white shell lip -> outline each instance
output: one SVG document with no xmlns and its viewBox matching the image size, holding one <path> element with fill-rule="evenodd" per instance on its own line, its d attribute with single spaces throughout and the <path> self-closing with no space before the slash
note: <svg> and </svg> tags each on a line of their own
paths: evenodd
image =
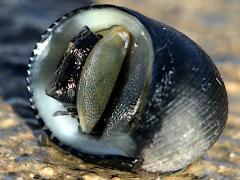
<svg viewBox="0 0 240 180">
<path fill-rule="evenodd" d="M 27 80 L 30 97 L 31 106 L 35 113 L 35 117 L 44 126 L 47 133 L 54 141 L 69 147 L 69 149 L 73 149 L 83 153 L 101 155 L 110 155 L 133 156 L 136 146 L 134 141 L 126 135 L 126 136 L 119 137 L 114 139 L 115 144 L 112 144 L 110 139 L 103 137 L 101 141 L 95 140 L 88 136 L 78 132 L 78 121 L 71 117 L 66 118 L 65 116 L 49 117 L 57 110 L 66 110 L 62 105 L 62 104 L 47 96 L 43 90 L 46 80 L 52 75 L 47 75 L 48 71 L 46 70 L 40 70 L 40 66 L 42 62 L 46 61 L 46 57 L 48 57 L 51 50 L 48 46 L 54 47 L 55 43 L 57 43 L 60 36 L 67 26 L 71 27 L 70 31 L 66 33 L 66 37 L 61 37 L 61 42 L 63 41 L 68 42 L 71 36 L 77 34 L 78 28 L 71 26 L 77 23 L 79 27 L 83 26 L 87 24 L 89 27 L 96 31 L 103 28 L 111 26 L 106 22 L 113 22 L 122 14 L 122 18 L 121 21 L 125 23 L 126 19 L 135 23 L 137 22 L 137 28 L 132 27 L 131 31 L 139 31 L 139 33 L 144 40 L 150 53 L 149 55 L 150 59 L 153 59 L 152 44 L 150 36 L 142 24 L 134 17 L 110 5 L 110 6 L 101 5 L 102 7 L 94 9 L 96 11 L 102 12 L 103 17 L 105 11 L 110 11 L 107 13 L 113 13 L 112 16 L 108 14 L 109 19 L 104 23 L 101 23 L 97 26 L 93 25 L 99 20 L 91 21 L 92 22 L 86 20 L 86 24 L 85 24 L 81 24 L 81 17 L 85 12 L 85 16 L 92 13 L 95 18 L 100 18 L 98 15 L 91 11 L 92 7 L 84 9 L 80 8 L 60 18 L 48 28 L 46 32 L 42 35 L 42 39 L 36 45 L 29 60 L 29 67 Z M 60 57 L 66 47 L 67 43 L 56 50 L 55 51 L 59 57 Z M 117 143 L 123 143 L 123 150 Z M 48 65 L 56 66 L 56 62 L 53 62 Z M 141 26 L 141 30 L 137 29 Z M 135 47 L 139 47 L 138 43 Z M 58 121 L 57 125 L 54 121 Z M 71 23 L 68 22 L 72 19 Z M 55 42 L 52 45 L 51 42 Z M 52 119 L 50 121 L 46 119 Z M 38 76 L 40 74 L 43 76 Z"/>
</svg>

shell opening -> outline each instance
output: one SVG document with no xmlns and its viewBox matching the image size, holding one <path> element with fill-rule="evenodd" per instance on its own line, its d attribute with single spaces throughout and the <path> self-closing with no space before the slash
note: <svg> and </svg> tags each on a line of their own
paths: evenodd
<svg viewBox="0 0 240 180">
<path fill-rule="evenodd" d="M 147 89 L 151 72 L 153 57 L 152 41 L 149 34 L 143 25 L 134 17 L 124 12 L 111 7 L 106 8 L 82 10 L 68 18 L 67 20 L 62 19 L 49 36 L 41 43 L 45 45 L 40 47 L 36 51 L 36 57 L 31 69 L 32 74 L 31 81 L 31 87 L 33 91 L 33 97 L 35 105 L 39 112 L 39 115 L 55 137 L 64 144 L 78 151 L 90 154 L 101 155 L 110 155 L 135 156 L 137 146 L 135 141 L 133 140 L 129 131 L 132 127 L 124 126 L 124 121 L 127 121 L 138 113 L 144 105 L 145 102 L 142 100 L 146 95 L 145 89 Z M 62 116 L 52 116 L 56 111 L 68 111 L 61 103 L 45 94 L 45 89 L 53 76 L 54 72 L 65 52 L 69 42 L 78 32 L 82 27 L 87 26 L 95 32 L 103 32 L 117 25 L 125 27 L 132 35 L 133 41 L 133 45 L 124 62 L 124 73 L 122 70 L 119 75 L 120 79 L 116 80 L 121 82 L 114 92 L 117 99 L 111 106 L 110 113 L 107 117 L 109 122 L 101 138 L 96 138 L 79 132 L 78 127 L 79 124 L 77 119 L 68 115 Z M 123 32 L 122 39 L 126 37 Z"/>
</svg>

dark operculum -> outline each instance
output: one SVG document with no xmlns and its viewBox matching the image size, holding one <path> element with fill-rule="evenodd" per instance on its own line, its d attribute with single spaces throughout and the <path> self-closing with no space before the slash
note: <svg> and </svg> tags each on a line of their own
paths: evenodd
<svg viewBox="0 0 240 180">
<path fill-rule="evenodd" d="M 53 79 L 49 84 L 46 89 L 46 94 L 54 98 L 68 107 L 76 107 L 76 98 L 77 90 L 79 79 L 83 65 L 87 57 L 94 46 L 101 38 L 100 36 L 94 33 L 85 25 L 78 34 L 70 41 L 66 52 L 62 60 L 59 64 L 54 74 Z"/>
</svg>

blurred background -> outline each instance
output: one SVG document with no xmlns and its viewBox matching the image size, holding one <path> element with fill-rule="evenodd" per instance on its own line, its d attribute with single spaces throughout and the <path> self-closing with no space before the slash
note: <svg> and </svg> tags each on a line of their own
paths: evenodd
<svg viewBox="0 0 240 180">
<path fill-rule="evenodd" d="M 40 35 L 58 18 L 68 12 L 81 6 L 98 3 L 110 3 L 128 7 L 136 10 L 145 15 L 158 20 L 176 28 L 188 36 L 200 45 L 213 59 L 223 76 L 229 97 L 229 119 L 224 133 L 219 140 L 203 159 L 192 166 L 184 173 L 176 176 L 193 178 L 195 177 L 219 179 L 240 179 L 240 0 L 203 0 L 199 1 L 195 0 L 127 0 L 98 0 L 94 1 L 82 0 L 43 0 L 39 1 L 27 0 L 0 0 L 0 100 L 0 132 L 0 148 L 0 159 L 6 155 L 5 151 L 8 147 L 13 157 L 14 162 L 18 156 L 23 157 L 19 153 L 11 151 L 14 146 L 6 147 L 6 142 L 11 142 L 10 136 L 16 136 L 16 126 L 22 123 L 25 128 L 18 130 L 24 133 L 34 134 L 30 141 L 37 142 L 36 137 L 43 133 L 39 125 L 34 119 L 27 97 L 26 83 L 25 81 L 28 59 L 35 44 L 40 39 Z M 6 168 L 6 163 L 0 161 L 0 176 L 13 178 L 22 176 L 20 172 L 11 174 Z M 6 126 L 6 119 L 9 120 L 9 114 L 13 114 L 13 117 L 20 117 L 21 121 L 13 120 L 11 126 Z M 35 143 L 36 149 L 40 147 Z M 40 173 L 40 178 L 45 176 Z"/>
</svg>

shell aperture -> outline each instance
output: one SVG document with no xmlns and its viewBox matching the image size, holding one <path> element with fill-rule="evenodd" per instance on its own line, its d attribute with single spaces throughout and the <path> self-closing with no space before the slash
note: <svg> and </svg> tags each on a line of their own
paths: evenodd
<svg viewBox="0 0 240 180">
<path fill-rule="evenodd" d="M 90 133 L 99 121 L 108 103 L 112 91 L 114 87 L 126 55 L 130 46 L 130 34 L 124 27 L 118 26 L 114 27 L 106 33 L 104 33 L 104 37 L 99 41 L 99 35 L 94 34 L 86 25 L 78 35 L 73 38 L 70 42 L 67 50 L 62 61 L 58 67 L 54 75 L 54 78 L 46 89 L 46 94 L 65 104 L 69 111 L 76 115 L 78 112 L 81 130 L 83 133 Z M 60 115 L 69 115 L 69 112 L 55 112 L 53 116 Z"/>
</svg>

